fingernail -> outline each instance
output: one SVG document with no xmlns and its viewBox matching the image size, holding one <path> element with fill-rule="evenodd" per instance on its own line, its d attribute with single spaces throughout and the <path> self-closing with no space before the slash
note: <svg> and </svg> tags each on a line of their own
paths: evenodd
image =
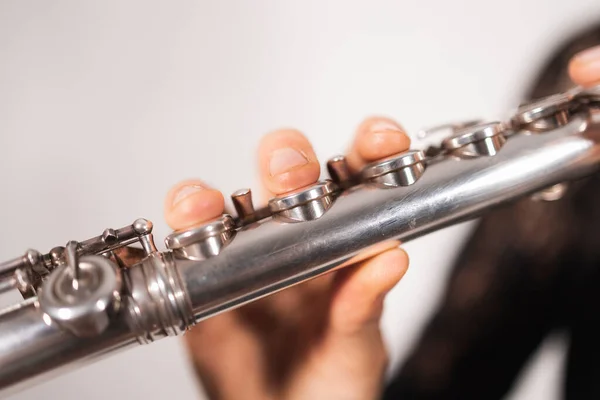
<svg viewBox="0 0 600 400">
<path fill-rule="evenodd" d="M 372 125 L 366 138 L 368 140 L 371 153 L 365 156 L 368 158 L 377 158 L 389 155 L 398 152 L 401 147 L 405 146 L 404 131 L 397 125 L 391 122 L 381 121 Z"/>
<path fill-rule="evenodd" d="M 588 63 L 598 61 L 600 60 L 600 46 L 597 46 L 590 48 L 579 53 L 575 56 L 576 60 L 583 63 Z"/>
<path fill-rule="evenodd" d="M 394 133 L 403 133 L 402 129 L 397 125 L 393 124 L 394 123 L 383 121 L 381 121 L 371 125 L 370 129 L 369 129 L 371 133 L 381 133 L 385 132 Z"/>
<path fill-rule="evenodd" d="M 281 174 L 299 166 L 307 164 L 308 160 L 306 156 L 298 150 L 291 148 L 282 148 L 274 151 L 271 155 L 269 167 L 271 176 L 275 176 Z"/>
<path fill-rule="evenodd" d="M 172 205 L 173 207 L 175 206 L 184 199 L 188 197 L 193 194 L 197 193 L 205 189 L 202 186 L 198 185 L 186 185 L 188 186 L 184 186 L 177 191 L 173 199 Z"/>
</svg>

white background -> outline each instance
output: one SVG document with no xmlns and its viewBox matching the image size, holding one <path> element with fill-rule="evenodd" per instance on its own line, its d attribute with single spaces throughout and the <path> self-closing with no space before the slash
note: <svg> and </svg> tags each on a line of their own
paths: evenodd
<svg viewBox="0 0 600 400">
<path fill-rule="evenodd" d="M 189 177 L 201 177 L 229 193 L 248 184 L 256 189 L 255 148 L 262 133 L 284 126 L 298 127 L 310 137 L 322 159 L 345 150 L 355 126 L 368 114 L 384 114 L 399 119 L 410 132 L 440 122 L 474 117 L 503 118 L 515 106 L 541 62 L 558 43 L 579 28 L 600 19 L 600 4 L 597 0 L 407 1 L 167 1 L 24 1 L 0 0 L 0 183 L 1 259 L 12 258 L 31 246 L 45 251 L 70 239 L 84 239 L 98 234 L 106 227 L 121 227 L 141 216 L 154 220 L 159 243 L 169 231 L 162 219 L 163 196 L 174 182 Z M 46 397 L 60 399 L 120 399 L 199 398 L 198 389 L 189 371 L 179 339 L 167 339 L 88 366 L 14 395 L 13 400 Z M 470 226 L 464 224 L 407 244 L 412 263 L 407 276 L 389 297 L 383 323 L 393 358 L 392 369 L 403 359 L 434 305 L 452 260 Z M 558 399 L 564 346 L 558 338 L 546 343 L 514 390 L 511 399 Z"/>
</svg>

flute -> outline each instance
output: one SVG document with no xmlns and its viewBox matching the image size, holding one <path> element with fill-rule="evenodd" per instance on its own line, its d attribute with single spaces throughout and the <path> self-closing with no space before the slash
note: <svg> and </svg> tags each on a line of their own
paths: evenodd
<svg viewBox="0 0 600 400">
<path fill-rule="evenodd" d="M 0 389 L 4 395 L 71 367 L 141 344 L 147 344 L 164 337 L 181 335 L 197 322 L 332 271 L 370 247 L 386 241 L 399 240 L 403 242 L 476 217 L 497 206 L 528 196 L 538 200 L 557 200 L 564 191 L 567 182 L 588 176 L 600 167 L 600 87 L 586 89 L 577 88 L 522 105 L 508 121 L 473 121 L 447 125 L 435 131 L 445 133 L 437 143 L 423 150 L 413 149 L 367 165 L 358 174 L 350 174 L 344 156 L 333 157 L 327 164 L 330 178 L 270 200 L 265 208 L 255 209 L 249 189 L 238 190 L 231 197 L 237 213 L 227 214 L 202 225 L 171 233 L 165 240 L 166 250 L 161 252 L 155 247 L 151 222 L 141 218 L 120 229 L 105 229 L 101 235 L 84 241 L 71 241 L 44 254 L 30 249 L 22 256 L 0 264 L 0 293 L 18 289 L 24 300 L 0 311 Z"/>
</svg>

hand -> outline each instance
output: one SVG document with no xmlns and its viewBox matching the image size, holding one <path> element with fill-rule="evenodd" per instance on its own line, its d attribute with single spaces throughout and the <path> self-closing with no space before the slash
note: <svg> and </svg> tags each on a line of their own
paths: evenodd
<svg viewBox="0 0 600 400">
<path fill-rule="evenodd" d="M 192 360 L 207 393 L 211 399 L 345 399 L 376 399 L 382 389 L 387 357 L 379 326 L 385 294 L 403 277 L 408 265 L 408 257 L 396 241 L 378 247 L 352 260 L 352 265 L 232 311 L 205 320 L 184 335 Z M 316 182 L 320 174 L 320 164 L 309 142 L 301 132 L 289 129 L 270 133 L 263 138 L 258 148 L 258 163 L 266 197 L 282 194 Z M 165 205 L 165 218 L 172 229 L 183 229 L 217 217 L 223 213 L 224 199 L 221 193 L 198 180 L 188 180 L 178 184 L 168 194 Z M 359 126 L 356 137 L 347 157 L 351 169 L 358 170 L 367 162 L 407 150 L 410 142 L 400 125 L 387 118 L 370 118 Z"/>
<path fill-rule="evenodd" d="M 184 336 L 194 364 L 207 393 L 213 399 L 375 399 L 381 391 L 387 358 L 379 327 L 383 301 L 386 294 L 402 277 L 407 269 L 408 257 L 395 243 L 358 257 L 356 264 L 235 310 L 204 321 Z M 293 130 L 283 130 L 266 135 L 260 145 L 258 154 L 261 176 L 267 195 L 278 195 L 315 182 L 319 178 L 320 166 L 309 142 L 301 133 Z M 217 217 L 223 212 L 224 200 L 221 193 L 200 181 L 190 180 L 176 185 L 168 194 L 165 206 L 165 216 L 172 229 L 182 229 Z M 399 125 L 387 118 L 371 118 L 361 124 L 348 156 L 351 167 L 357 171 L 364 163 L 409 149 L 409 140 Z M 600 46 L 581 53 L 571 60 L 569 71 L 574 83 L 586 87 L 600 83 Z"/>
</svg>

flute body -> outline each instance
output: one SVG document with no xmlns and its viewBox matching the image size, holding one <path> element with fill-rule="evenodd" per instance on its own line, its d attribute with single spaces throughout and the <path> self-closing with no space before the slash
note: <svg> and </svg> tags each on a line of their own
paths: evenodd
<svg viewBox="0 0 600 400">
<path fill-rule="evenodd" d="M 329 161 L 330 179 L 271 200 L 266 208 L 255 210 L 248 190 L 237 191 L 232 197 L 238 216 L 227 215 L 203 225 L 170 234 L 165 241 L 167 250 L 159 253 L 153 243 L 151 223 L 141 219 L 126 228 L 105 230 L 102 235 L 82 242 L 72 241 L 45 254 L 29 251 L 23 256 L 0 265 L 0 290 L 19 289 L 26 300 L 0 312 L 0 390 L 7 394 L 76 365 L 112 354 L 119 350 L 182 333 L 199 321 L 332 271 L 381 242 L 406 241 L 478 216 L 491 208 L 528 196 L 552 201 L 564 188 L 564 183 L 590 175 L 600 167 L 600 91 L 596 88 L 587 90 L 576 89 L 522 106 L 510 121 L 485 123 L 473 122 L 455 126 L 439 145 L 424 150 L 412 150 L 369 165 L 356 176 L 349 173 L 342 156 Z"/>
</svg>

